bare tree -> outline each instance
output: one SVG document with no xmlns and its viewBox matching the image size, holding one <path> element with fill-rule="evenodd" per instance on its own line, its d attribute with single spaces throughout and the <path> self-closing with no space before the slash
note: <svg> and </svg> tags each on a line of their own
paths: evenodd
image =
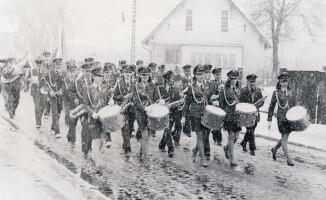
<svg viewBox="0 0 326 200">
<path fill-rule="evenodd" d="M 323 12 L 325 11 L 325 7 L 322 0 L 251 0 L 252 7 L 251 5 L 252 12 L 251 13 L 253 20 L 256 24 L 258 26 L 264 30 L 269 30 L 265 32 L 271 38 L 273 45 L 273 75 L 275 78 L 278 74 L 279 69 L 278 48 L 279 42 L 281 37 L 285 38 L 288 37 L 294 37 L 305 31 L 313 40 L 316 39 L 323 30 Z"/>
</svg>

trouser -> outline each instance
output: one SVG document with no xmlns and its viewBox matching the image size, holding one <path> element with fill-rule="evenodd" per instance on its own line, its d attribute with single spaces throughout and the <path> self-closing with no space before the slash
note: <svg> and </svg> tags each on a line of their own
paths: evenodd
<svg viewBox="0 0 326 200">
<path fill-rule="evenodd" d="M 129 125 L 130 133 L 132 136 L 132 132 L 135 131 L 134 126 L 134 124 L 136 120 L 135 111 L 133 106 L 132 105 L 127 109 L 131 109 L 129 111 Z"/>
<path fill-rule="evenodd" d="M 174 148 L 172 140 L 171 131 L 171 130 L 169 127 L 165 129 L 161 140 L 159 144 L 159 149 L 165 149 L 166 144 L 168 147 L 168 153 L 170 153 L 174 152 Z"/>
<path fill-rule="evenodd" d="M 41 125 L 42 123 L 42 116 L 45 110 L 47 103 L 47 95 L 39 92 L 35 94 L 34 93 L 33 98 L 35 109 L 35 113 L 36 125 Z"/>
<path fill-rule="evenodd" d="M 173 140 L 176 142 L 180 142 L 181 131 L 182 127 L 181 121 L 182 117 L 182 111 L 179 111 L 178 108 L 176 109 L 171 109 L 170 120 L 169 127 L 168 127 L 170 132 L 173 137 Z M 173 131 L 172 132 L 173 125 L 175 126 Z"/>
<path fill-rule="evenodd" d="M 65 117 L 65 124 L 69 126 L 70 122 L 70 112 L 73 108 L 69 105 L 71 103 L 66 100 L 63 100 L 64 105 Z M 71 101 L 73 101 L 72 99 Z"/>
<path fill-rule="evenodd" d="M 49 116 L 51 110 L 51 106 L 49 97 L 47 98 L 46 109 L 44 115 Z"/>
<path fill-rule="evenodd" d="M 123 144 L 123 148 L 125 153 L 130 153 L 131 151 L 130 138 L 131 140 L 131 133 L 130 124 L 129 113 L 128 111 L 126 115 L 125 113 L 125 125 L 122 127 L 121 132 L 122 130 Z"/>
<path fill-rule="evenodd" d="M 229 136 L 228 141 L 227 148 L 231 164 L 234 160 L 234 145 L 236 142 L 239 136 L 239 132 L 236 132 L 228 131 Z"/>
<path fill-rule="evenodd" d="M 245 146 L 248 141 L 249 143 L 249 147 L 250 151 L 255 151 L 256 149 L 255 141 L 255 137 L 254 132 L 257 126 L 257 121 L 253 127 L 248 127 L 246 128 L 246 132 L 244 138 L 241 143 L 243 143 Z"/>
<path fill-rule="evenodd" d="M 188 135 L 192 134 L 191 133 L 191 127 L 190 120 L 188 116 L 186 116 L 185 119 L 185 123 L 183 127 L 183 133 L 184 133 Z"/>
<path fill-rule="evenodd" d="M 6 90 L 8 96 L 7 97 L 7 106 L 9 113 L 10 116 L 14 116 L 20 100 L 20 92 L 19 88 L 13 88 L 9 90 Z"/>
<path fill-rule="evenodd" d="M 210 156 L 210 146 L 209 137 L 211 129 L 206 129 L 208 130 L 204 130 L 203 134 L 204 150 L 204 155 L 206 156 Z"/>
<path fill-rule="evenodd" d="M 51 108 L 52 120 L 51 131 L 52 129 L 55 133 L 56 134 L 60 134 L 60 131 L 59 120 L 62 109 L 62 99 L 59 97 L 51 97 L 50 100 Z"/>
<path fill-rule="evenodd" d="M 221 130 L 212 130 L 213 140 L 216 142 L 221 143 L 222 141 L 222 134 Z"/>
<path fill-rule="evenodd" d="M 68 127 L 69 127 L 67 136 L 68 142 L 75 142 L 76 140 L 76 128 L 78 120 L 78 118 L 74 119 L 71 119 L 68 113 L 68 117 L 67 119 L 67 114 L 65 120 L 67 120 L 66 123 L 68 123 Z M 69 114 L 70 112 L 70 111 L 74 109 L 75 106 L 70 104 L 66 102 L 65 103 L 65 109 L 69 110 L 68 111 Z"/>
<path fill-rule="evenodd" d="M 80 117 L 82 128 L 81 138 L 82 140 L 82 152 L 85 154 L 87 154 L 91 148 L 92 142 L 92 138 L 89 129 L 88 116 L 89 115 L 85 114 Z"/>
<path fill-rule="evenodd" d="M 204 135 L 205 131 L 196 131 L 197 139 L 196 147 L 194 149 L 194 155 L 196 155 L 198 151 L 202 161 L 203 161 L 205 155 L 204 150 Z"/>
</svg>

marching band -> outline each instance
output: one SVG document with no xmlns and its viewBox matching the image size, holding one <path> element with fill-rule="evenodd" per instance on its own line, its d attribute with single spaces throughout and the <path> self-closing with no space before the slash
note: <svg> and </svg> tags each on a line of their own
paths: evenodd
<svg viewBox="0 0 326 200">
<path fill-rule="evenodd" d="M 50 103 L 50 109 L 52 116 L 51 132 L 55 134 L 55 138 L 60 138 L 59 116 L 63 108 L 65 109 L 65 123 L 69 128 L 67 138 L 71 147 L 75 148 L 77 120 L 80 120 L 82 127 L 81 135 L 82 141 L 82 150 L 84 157 L 88 157 L 88 152 L 92 149 L 92 159 L 100 168 L 102 164 L 100 154 L 105 143 L 106 148 L 111 145 L 111 132 L 121 129 L 123 141 L 122 147 L 126 157 L 130 158 L 132 150 L 130 142 L 134 131 L 134 122 L 137 121 L 138 127 L 136 137 L 142 143 L 137 156 L 141 162 L 148 163 L 148 149 L 150 136 L 155 137 L 157 131 L 164 131 L 158 147 L 164 153 L 167 145 L 169 157 L 174 157 L 174 147 L 180 146 L 181 131 L 190 138 L 192 131 L 196 133 L 196 145 L 192 151 L 192 159 L 195 163 L 199 154 L 202 167 L 207 167 L 210 159 L 210 147 L 209 136 L 212 131 L 214 143 L 221 146 L 223 129 L 229 134 L 227 144 L 224 148 L 225 157 L 229 160 L 230 166 L 238 166 L 234 155 L 235 145 L 243 126 L 246 130 L 244 138 L 240 143 L 243 151 L 247 152 L 247 143 L 249 143 L 250 155 L 255 156 L 255 130 L 260 119 L 259 108 L 263 106 L 266 96 L 256 84 L 257 75 L 251 73 L 246 77 L 247 85 L 240 89 L 238 70 L 232 70 L 227 73 L 228 78 L 224 85 L 221 79 L 221 68 L 212 69 L 211 65 L 198 65 L 194 67 L 193 72 L 194 77 L 191 77 L 192 66 L 188 65 L 183 66 L 183 77 L 177 72 L 169 71 L 165 72 L 165 66 L 151 63 L 146 67 L 142 61 L 137 61 L 136 65 L 127 65 L 125 61 L 120 61 L 118 70 L 113 63 L 105 63 L 102 68 L 93 58 L 85 58 L 85 63 L 79 69 L 73 60 L 66 63 L 67 70 L 63 70 L 62 58 L 57 58 L 50 62 L 49 58 L 51 54 L 47 51 L 42 57 L 19 66 L 17 61 L 13 58 L 7 59 L 1 73 L 2 91 L 6 93 L 5 106 L 11 118 L 13 118 L 20 99 L 20 91 L 23 82 L 29 86 L 34 103 L 36 124 L 37 129 L 42 126 L 42 116 L 48 113 L 48 103 Z M 289 75 L 284 71 L 278 78 L 277 89 L 273 94 L 268 113 L 268 129 L 277 104 L 277 124 L 282 137 L 275 147 L 271 149 L 273 159 L 277 160 L 277 150 L 282 147 L 287 159 L 287 165 L 293 166 L 287 147 L 287 141 L 291 132 L 295 130 L 293 123 L 287 116 L 288 111 L 295 106 L 295 96 L 289 85 Z"/>
</svg>

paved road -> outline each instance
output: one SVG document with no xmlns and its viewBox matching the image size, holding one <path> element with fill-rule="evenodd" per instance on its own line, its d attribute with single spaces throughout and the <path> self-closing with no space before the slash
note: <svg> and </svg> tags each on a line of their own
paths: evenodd
<svg viewBox="0 0 326 200">
<path fill-rule="evenodd" d="M 11 200 L 29 199 L 38 200 L 51 199 L 55 200 L 74 199 L 106 199 L 106 197 L 95 188 L 89 184 L 83 181 L 77 176 L 44 153 L 33 145 L 33 141 L 14 129 L 12 129 L 10 125 L 1 118 L 0 119 L 0 173 L 0 200 Z"/>
<path fill-rule="evenodd" d="M 107 163 L 104 175 L 85 178 L 85 172 L 93 173 L 94 167 L 90 160 L 83 159 L 81 151 L 80 132 L 80 123 L 78 123 L 76 149 L 70 149 L 66 139 L 67 128 L 63 122 L 63 114 L 61 118 L 61 126 L 62 138 L 57 140 L 50 133 L 50 119 L 46 119 L 41 130 L 35 130 L 32 101 L 30 97 L 23 94 L 21 99 L 24 99 L 19 107 L 14 122 L 30 137 L 36 140 L 38 144 L 42 144 L 71 162 L 77 174 L 95 184 L 94 177 L 105 182 L 107 186 L 105 192 L 109 197 L 121 199 L 238 199 L 326 199 L 326 153 L 318 151 L 290 145 L 289 148 L 295 164 L 294 168 L 287 166 L 285 157 L 280 150 L 277 162 L 272 160 L 270 150 L 276 143 L 271 141 L 257 138 L 257 149 L 255 158 L 243 152 L 238 144 L 235 149 L 235 156 L 239 165 L 235 168 L 230 168 L 221 147 L 211 143 L 211 152 L 212 156 L 208 168 L 202 168 L 199 163 L 193 163 L 190 158 L 192 149 L 195 145 L 195 134 L 191 139 L 182 135 L 181 140 L 181 147 L 177 148 L 173 159 L 169 158 L 166 153 L 159 152 L 158 145 L 162 132 L 157 132 L 157 138 L 150 138 L 150 166 L 144 166 L 137 160 L 136 153 L 141 145 L 132 139 L 131 144 L 133 152 L 130 160 L 125 159 L 122 149 L 122 137 L 119 131 L 112 133 L 113 147 L 104 151 L 103 158 Z M 226 142 L 226 135 L 223 135 L 223 146 Z"/>
</svg>

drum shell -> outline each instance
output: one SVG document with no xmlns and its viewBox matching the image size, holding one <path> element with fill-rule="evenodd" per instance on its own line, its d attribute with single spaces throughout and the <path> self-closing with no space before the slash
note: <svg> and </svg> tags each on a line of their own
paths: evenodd
<svg viewBox="0 0 326 200">
<path fill-rule="evenodd" d="M 296 132 L 298 132 L 306 130 L 309 126 L 311 122 L 310 123 L 309 117 L 307 114 L 305 117 L 300 120 L 296 121 L 290 121 L 292 125 L 292 130 Z"/>
<path fill-rule="evenodd" d="M 223 126 L 223 122 L 224 116 L 223 117 L 215 114 L 210 113 L 209 111 L 205 110 L 203 116 L 201 120 L 202 125 L 210 129 L 215 130 L 221 130 Z"/>
<path fill-rule="evenodd" d="M 108 117 L 100 117 L 100 120 L 102 124 L 103 128 L 105 132 L 113 132 L 121 129 L 125 124 L 125 119 L 123 115 L 120 112 L 112 116 Z"/>
<path fill-rule="evenodd" d="M 169 115 L 164 116 L 159 118 L 156 118 L 148 116 L 147 117 L 148 122 L 147 125 L 150 130 L 156 131 L 165 130 L 169 125 Z"/>
<path fill-rule="evenodd" d="M 236 116 L 239 126 L 246 127 L 251 127 L 255 125 L 256 119 L 256 113 L 244 113 L 237 111 L 236 112 Z"/>
</svg>

